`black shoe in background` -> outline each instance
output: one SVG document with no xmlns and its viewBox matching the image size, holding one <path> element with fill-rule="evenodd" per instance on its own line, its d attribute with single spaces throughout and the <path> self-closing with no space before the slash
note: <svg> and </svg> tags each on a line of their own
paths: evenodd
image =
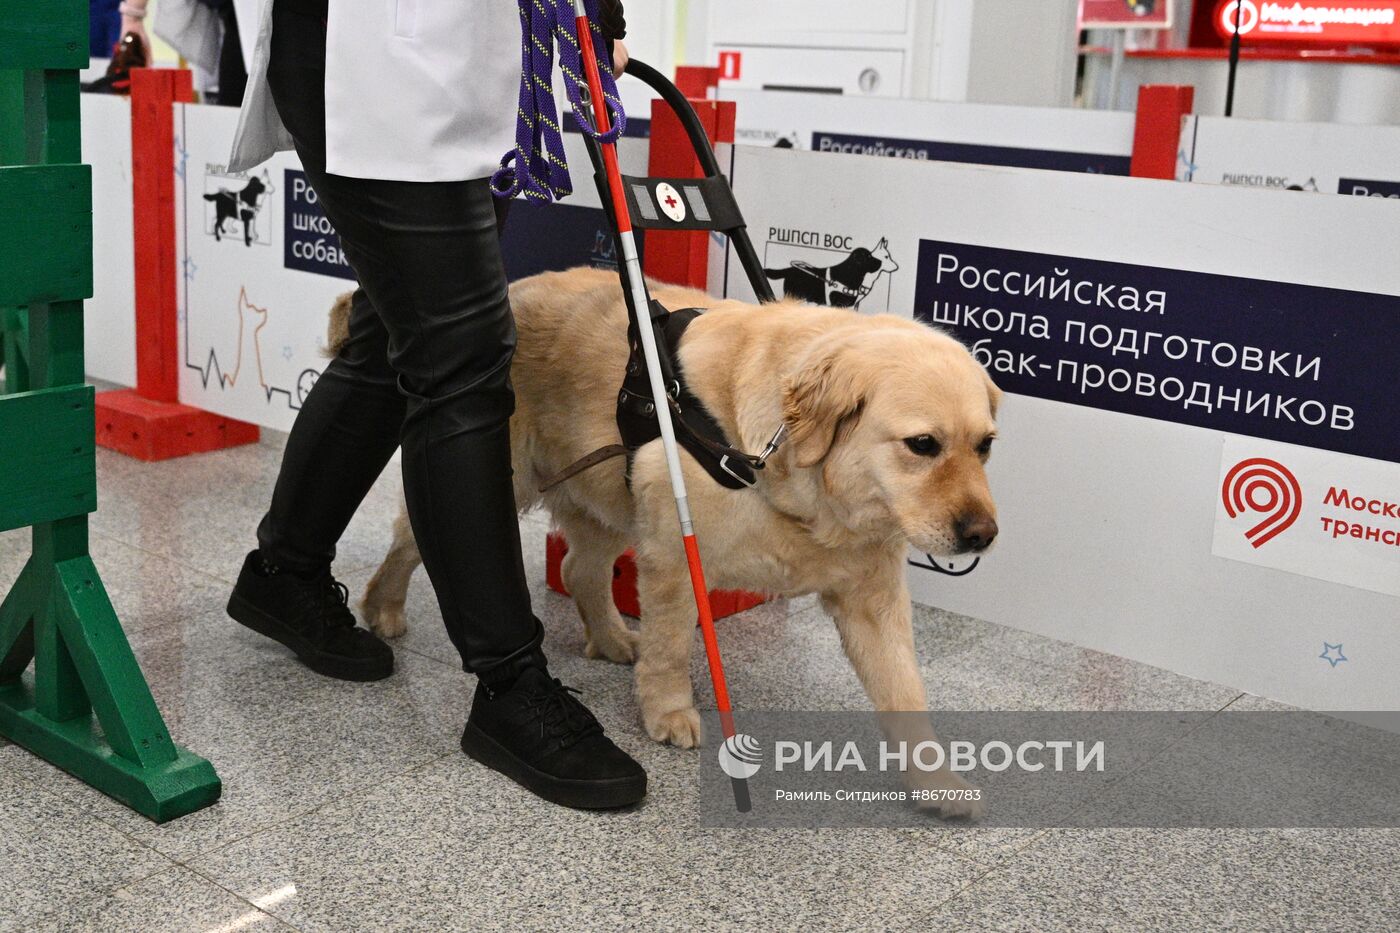
<svg viewBox="0 0 1400 933">
<path fill-rule="evenodd" d="M 351 681 L 374 681 L 390 677 L 394 668 L 393 650 L 368 630 L 357 627 L 355 617 L 348 607 L 348 589 L 332 577 L 329 570 L 309 579 L 267 565 L 256 549 L 246 558 L 226 611 L 235 621 L 290 648 L 305 665 L 324 676 Z"/>
<path fill-rule="evenodd" d="M 134 68 L 146 67 L 148 63 L 148 53 L 138 34 L 129 31 L 116 44 L 106 73 L 102 77 L 81 86 L 83 92 L 130 95 L 130 71 Z"/>
<path fill-rule="evenodd" d="M 573 695 L 578 692 L 565 686 L 539 667 L 527 667 L 507 687 L 494 689 L 479 682 L 461 744 L 465 754 L 508 777 L 544 799 L 565 806 L 582 809 L 606 809 L 624 807 L 639 802 L 646 794 L 647 774 L 640 765 L 605 736 L 602 728 L 589 710 Z"/>
</svg>

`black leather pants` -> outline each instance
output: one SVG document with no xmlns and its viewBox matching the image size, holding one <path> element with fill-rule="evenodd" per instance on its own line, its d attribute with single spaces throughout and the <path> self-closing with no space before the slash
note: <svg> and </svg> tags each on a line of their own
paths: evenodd
<svg viewBox="0 0 1400 933">
<path fill-rule="evenodd" d="M 403 478 L 410 520 L 450 636 L 469 671 L 480 672 L 534 651 L 540 636 L 525 578 L 511 475 L 509 425 L 515 397 L 508 377 L 516 334 L 499 249 L 496 202 L 486 181 L 423 183 L 359 179 L 326 174 L 324 94 L 325 24 L 290 0 L 277 0 L 268 80 L 277 109 L 296 144 L 304 169 L 361 283 L 355 294 L 348 341 L 308 394 L 289 438 L 269 511 L 257 531 L 265 557 L 292 570 L 310 571 L 329 565 L 338 539 L 397 446 L 402 446 Z"/>
</svg>

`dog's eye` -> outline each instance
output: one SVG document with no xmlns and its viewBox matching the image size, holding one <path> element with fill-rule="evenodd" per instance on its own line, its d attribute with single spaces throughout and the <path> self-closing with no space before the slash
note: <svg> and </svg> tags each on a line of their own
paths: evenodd
<svg viewBox="0 0 1400 933">
<path fill-rule="evenodd" d="M 924 434 L 915 437 L 905 438 L 905 444 L 912 452 L 921 456 L 937 456 L 941 451 L 941 446 L 935 438 L 928 434 Z"/>
<path fill-rule="evenodd" d="M 986 456 L 990 454 L 994 438 L 989 436 L 982 441 L 977 448 L 979 455 Z"/>
</svg>

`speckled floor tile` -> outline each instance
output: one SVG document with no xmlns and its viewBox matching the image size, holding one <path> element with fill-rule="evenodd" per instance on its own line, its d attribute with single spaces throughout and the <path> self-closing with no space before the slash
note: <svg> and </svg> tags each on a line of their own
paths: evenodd
<svg viewBox="0 0 1400 933">
<path fill-rule="evenodd" d="M 300 665 L 287 650 L 216 613 L 138 633 L 130 640 L 175 740 L 213 762 L 225 785 L 219 804 L 159 827 L 17 748 L 0 750 L 11 766 L 154 848 L 178 858 L 215 847 L 447 754 L 460 754 L 457 743 L 469 704 L 466 677 L 461 671 L 408 652 L 399 653 L 395 675 L 373 685 L 347 683 L 318 676 Z"/>
<path fill-rule="evenodd" d="M 289 933 L 292 929 L 256 907 L 191 871 L 180 867 L 174 867 L 146 879 L 66 905 L 35 920 L 27 928 L 38 933 L 187 933 L 192 930 L 207 933 L 235 933 L 240 930 L 262 933 Z M 274 903 L 291 892 L 275 892 L 268 902 Z"/>
<path fill-rule="evenodd" d="M 31 552 L 31 531 L 27 528 L 0 532 L 0 600 L 8 592 L 10 586 L 22 570 Z"/>
<path fill-rule="evenodd" d="M 31 534 L 27 528 L 0 532 L 0 601 L 8 593 L 9 587 L 22 569 L 30 551 L 30 542 Z M 9 744 L 6 738 L 0 735 L 0 749 Z"/>
<path fill-rule="evenodd" d="M 48 775 L 41 773 L 39 782 L 28 780 L 21 769 L 10 766 L 21 756 L 31 758 L 24 750 L 11 746 L 0 749 L 0 932 L 30 929 L 37 918 L 103 891 L 109 891 L 172 868 L 171 861 L 98 820 L 73 803 L 47 791 Z"/>
<path fill-rule="evenodd" d="M 642 733 L 630 668 L 582 658 L 583 632 L 572 602 L 544 587 L 545 514 L 531 513 L 521 523 L 526 564 L 554 673 L 578 689 L 612 736 L 649 770 L 650 797 L 628 813 L 581 813 L 550 806 L 464 757 L 456 745 L 471 693 L 421 570 L 409 594 L 409 635 L 397 642 L 398 672 L 380 684 L 345 684 L 313 675 L 281 648 L 233 624 L 221 608 L 271 492 L 284 438 L 269 431 L 262 444 L 153 465 L 99 452 L 99 511 L 93 518 L 95 556 L 176 740 L 214 761 L 226 785 L 218 806 L 158 827 L 14 746 L 0 746 L 0 928 L 75 930 L 660 929 L 1055 929 L 1396 928 L 1400 831 L 1034 830 L 930 825 L 897 830 L 725 831 L 696 826 L 696 752 L 660 746 Z M 915 642 L 933 710 L 1083 710 L 1276 708 L 1223 687 L 935 609 L 915 608 Z M 718 624 L 736 710 L 868 709 L 868 700 L 843 653 L 834 623 L 809 599 L 772 602 Z M 400 493 L 393 463 L 348 530 L 335 568 L 357 598 L 388 546 Z M 28 532 L 0 533 L 0 593 L 18 571 L 28 550 Z M 697 631 L 691 661 L 698 705 L 714 705 Z"/>
<path fill-rule="evenodd" d="M 248 550 L 256 545 L 256 526 L 270 499 L 286 435 L 265 431 L 263 442 L 155 463 L 140 462 L 101 448 L 98 452 L 99 505 L 91 520 L 93 530 L 226 581 L 233 581 Z M 343 575 L 381 560 L 398 503 L 398 465 L 391 463 L 362 505 L 339 544 L 334 570 Z"/>
<path fill-rule="evenodd" d="M 1400 927 L 1399 838 L 1395 830 L 1280 831 L 1276 830 L 1055 830 L 1045 833 L 1012 860 L 981 878 L 944 907 L 936 921 L 941 928 L 1040 931 L 1056 929 L 1141 930 L 1385 930 Z"/>
<path fill-rule="evenodd" d="M 227 600 L 229 584 L 165 558 L 94 532 L 90 534 L 89 550 L 123 628 L 128 634 L 155 626 L 183 620 L 191 614 L 200 614 Z M 27 531 L 21 540 L 13 543 L 0 538 L 0 549 L 10 553 L 0 559 L 0 593 L 6 592 L 27 560 L 30 550 Z"/>
<path fill-rule="evenodd" d="M 371 794 L 326 808 L 196 860 L 194 867 L 250 899 L 295 882 L 298 893 L 270 911 L 300 929 L 551 929 L 820 928 L 835 929 L 913 927 L 985 869 L 954 855 L 890 832 L 730 832 L 695 828 L 688 800 L 656 792 L 641 808 L 619 813 L 574 813 L 551 807 L 511 790 L 498 778 L 461 756 L 440 761 Z"/>
<path fill-rule="evenodd" d="M 1048 665 L 1068 672 L 1079 682 L 1119 686 L 1176 700 L 1186 709 L 1222 708 L 1241 695 L 1240 690 L 1192 678 L 1150 665 L 1028 632 L 988 623 L 975 623 L 991 627 L 992 631 L 984 645 L 988 648 Z"/>
<path fill-rule="evenodd" d="M 1232 698 L 1237 692 L 1202 684 L 1201 690 L 1175 689 L 1182 686 L 1168 680 L 1165 692 L 1157 692 L 1155 681 L 1118 676 L 1116 672 L 1060 668 L 1000 651 L 993 642 L 982 642 L 962 652 L 922 663 L 932 708 L 1020 710 L 1184 710 L 1207 711 L 1219 709 L 1229 701 L 1221 698 L 1222 691 Z"/>
</svg>

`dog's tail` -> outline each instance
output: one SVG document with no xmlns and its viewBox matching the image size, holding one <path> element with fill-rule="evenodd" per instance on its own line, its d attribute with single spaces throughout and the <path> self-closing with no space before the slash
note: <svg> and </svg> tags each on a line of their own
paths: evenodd
<svg viewBox="0 0 1400 933">
<path fill-rule="evenodd" d="M 216 201 L 223 192 L 212 194 L 207 193 L 203 195 L 203 199 L 207 201 Z"/>
<path fill-rule="evenodd" d="M 770 279 L 780 279 L 784 278 L 789 269 L 781 269 L 777 270 L 773 269 L 765 268 L 764 271 L 766 277 Z"/>
<path fill-rule="evenodd" d="M 323 355 L 329 358 L 337 356 L 348 338 L 349 319 L 352 306 L 352 292 L 346 292 L 338 297 L 330 309 L 327 333 L 327 345 Z"/>
</svg>

